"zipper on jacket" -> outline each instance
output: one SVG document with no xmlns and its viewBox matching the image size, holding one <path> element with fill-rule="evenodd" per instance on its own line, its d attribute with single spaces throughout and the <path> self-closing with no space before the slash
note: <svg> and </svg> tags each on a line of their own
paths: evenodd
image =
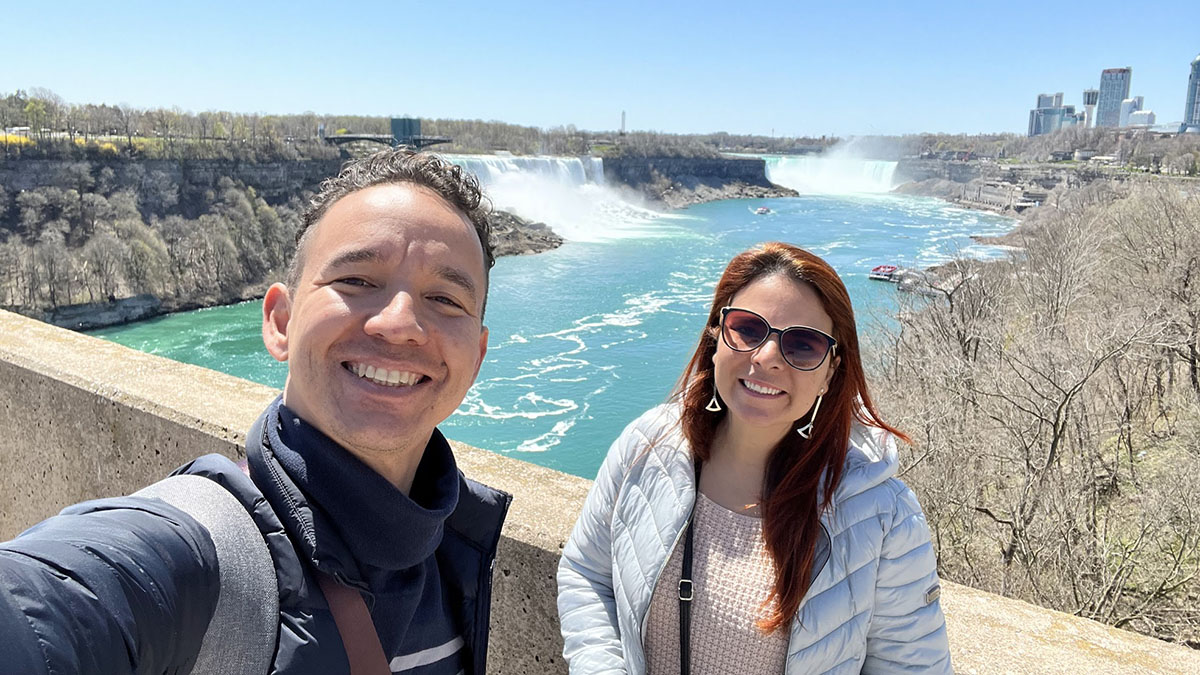
<svg viewBox="0 0 1200 675">
<path fill-rule="evenodd" d="M 496 559 L 502 528 L 513 498 L 505 492 L 504 495 L 500 525 L 496 530 L 490 548 L 483 552 L 485 564 L 480 565 L 479 593 L 477 597 L 476 618 L 473 630 L 475 637 L 474 653 L 471 655 L 474 667 L 472 675 L 485 675 L 488 641 L 490 625 L 490 614 Z"/>
<path fill-rule="evenodd" d="M 651 605 L 653 601 L 653 596 L 659 582 L 680 540 L 690 525 L 691 517 L 689 517 L 676 535 L 674 541 L 665 558 L 654 578 L 654 582 L 650 587 Z M 646 629 L 650 611 L 650 604 L 648 604 L 646 611 L 640 622 L 640 642 L 644 653 L 645 649 Z"/>
</svg>

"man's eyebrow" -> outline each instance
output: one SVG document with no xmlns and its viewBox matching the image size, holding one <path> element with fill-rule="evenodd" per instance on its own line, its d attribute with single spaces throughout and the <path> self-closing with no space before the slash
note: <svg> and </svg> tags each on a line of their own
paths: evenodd
<svg viewBox="0 0 1200 675">
<path fill-rule="evenodd" d="M 345 265 L 366 262 L 376 262 L 381 260 L 382 256 L 380 252 L 374 249 L 352 249 L 339 254 L 329 261 L 326 268 L 333 269 Z"/>
<path fill-rule="evenodd" d="M 436 274 L 443 279 L 464 289 L 473 299 L 477 298 L 476 286 L 474 282 L 467 274 L 456 268 L 448 266 L 440 266 L 434 270 Z"/>
</svg>

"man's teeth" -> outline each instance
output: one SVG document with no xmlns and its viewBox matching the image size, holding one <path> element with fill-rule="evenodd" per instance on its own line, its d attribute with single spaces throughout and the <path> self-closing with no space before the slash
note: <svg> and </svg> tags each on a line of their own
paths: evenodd
<svg viewBox="0 0 1200 675">
<path fill-rule="evenodd" d="M 417 373 L 395 370 L 390 370 L 360 363 L 351 363 L 351 370 L 360 377 L 371 380 L 380 385 L 396 387 L 401 386 L 413 386 L 423 377 Z"/>
<path fill-rule="evenodd" d="M 743 380 L 742 382 L 745 387 L 750 390 L 757 393 L 769 395 L 776 395 L 782 393 L 783 390 L 775 389 L 757 384 L 749 381 Z"/>
</svg>

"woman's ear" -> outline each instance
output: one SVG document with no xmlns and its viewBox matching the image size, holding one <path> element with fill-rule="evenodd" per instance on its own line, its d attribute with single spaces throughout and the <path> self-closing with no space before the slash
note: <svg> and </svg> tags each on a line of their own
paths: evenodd
<svg viewBox="0 0 1200 675">
<path fill-rule="evenodd" d="M 824 389 L 828 390 L 830 383 L 838 369 L 841 360 L 841 356 L 835 356 L 831 361 L 825 377 L 824 385 Z"/>
</svg>

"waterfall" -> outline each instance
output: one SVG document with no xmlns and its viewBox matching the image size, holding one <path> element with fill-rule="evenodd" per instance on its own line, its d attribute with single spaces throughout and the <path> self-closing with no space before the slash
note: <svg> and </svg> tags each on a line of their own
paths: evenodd
<svg viewBox="0 0 1200 675">
<path fill-rule="evenodd" d="M 854 158 L 804 155 L 800 156 L 766 156 L 766 176 L 772 183 L 797 190 L 802 193 L 833 194 L 868 193 L 887 193 L 894 187 L 893 178 L 897 165 L 895 161 L 868 160 Z"/>
<path fill-rule="evenodd" d="M 625 201 L 619 193 L 605 184 L 602 159 L 594 157 L 516 156 L 508 155 L 444 155 L 447 159 L 476 175 L 494 207 L 513 213 L 528 220 L 545 223 L 567 240 L 592 242 L 633 237 L 653 237 L 674 236 L 684 232 L 683 228 L 666 225 L 663 221 L 678 220 L 679 216 L 660 213 Z"/>
<path fill-rule="evenodd" d="M 533 157 L 519 156 L 452 155 L 447 158 L 476 175 L 485 189 L 498 185 L 515 175 L 531 176 L 568 186 L 580 186 L 590 182 L 587 167 L 583 159 L 572 157 L 560 157 L 538 156 Z"/>
</svg>

